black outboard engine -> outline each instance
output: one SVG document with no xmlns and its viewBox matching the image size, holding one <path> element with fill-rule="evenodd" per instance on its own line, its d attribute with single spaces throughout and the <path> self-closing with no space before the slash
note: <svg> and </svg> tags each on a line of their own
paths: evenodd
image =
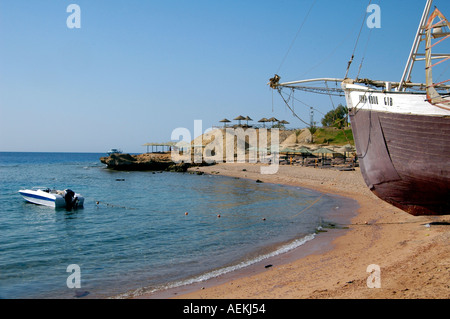
<svg viewBox="0 0 450 319">
<path fill-rule="evenodd" d="M 68 209 L 69 210 L 73 208 L 77 208 L 78 204 L 78 199 L 73 191 L 69 189 L 67 189 L 66 188 L 64 197 L 66 205 L 66 209 Z"/>
</svg>

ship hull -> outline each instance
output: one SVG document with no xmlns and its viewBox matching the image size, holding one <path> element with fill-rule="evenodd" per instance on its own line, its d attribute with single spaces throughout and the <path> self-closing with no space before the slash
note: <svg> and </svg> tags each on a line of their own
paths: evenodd
<svg viewBox="0 0 450 319">
<path fill-rule="evenodd" d="M 389 112 L 358 97 L 361 93 L 346 91 L 347 101 L 350 107 L 350 118 L 362 174 L 366 183 L 373 193 L 385 201 L 413 215 L 433 215 L 450 214 L 450 117 L 445 114 L 418 114 L 399 112 Z M 386 97 L 393 97 L 404 107 L 408 100 L 408 96 L 403 95 L 387 94 L 379 91 L 369 93 L 372 103 L 384 101 Z M 418 100 L 425 104 L 424 99 L 414 96 Z"/>
</svg>

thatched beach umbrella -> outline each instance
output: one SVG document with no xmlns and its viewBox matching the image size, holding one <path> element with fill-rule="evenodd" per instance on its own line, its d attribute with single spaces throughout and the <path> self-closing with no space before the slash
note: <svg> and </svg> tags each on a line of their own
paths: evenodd
<svg viewBox="0 0 450 319">
<path fill-rule="evenodd" d="M 290 123 L 285 120 L 282 120 L 277 123 L 284 125 L 283 126 L 283 128 L 285 124 L 289 124 Z"/>
<path fill-rule="evenodd" d="M 286 147 L 283 148 L 278 151 L 281 153 L 293 153 L 296 151 L 292 148 Z"/>
<path fill-rule="evenodd" d="M 338 149 L 339 152 L 353 152 L 355 149 L 351 144 L 347 144 L 343 146 Z"/>
<path fill-rule="evenodd" d="M 312 153 L 319 154 L 330 154 L 335 153 L 334 151 L 327 148 L 319 148 L 313 151 L 312 152 Z"/>
<path fill-rule="evenodd" d="M 270 121 L 266 118 L 263 118 L 261 119 L 257 122 L 262 122 L 263 123 L 263 127 L 265 127 L 265 123 Z"/>
<path fill-rule="evenodd" d="M 336 151 L 340 152 L 344 154 L 344 164 L 345 162 L 347 157 L 347 153 L 350 152 L 354 152 L 355 150 L 355 149 L 351 144 L 347 144 L 343 146 Z"/>
<path fill-rule="evenodd" d="M 271 122 L 272 122 L 272 126 L 273 126 L 273 122 L 277 122 L 279 120 L 274 117 L 272 117 L 268 120 Z"/>
<path fill-rule="evenodd" d="M 252 121 L 252 119 L 248 116 L 246 116 L 245 119 L 247 122 L 247 127 L 248 125 L 248 121 Z"/>
<path fill-rule="evenodd" d="M 301 147 L 300 149 L 286 147 L 282 149 L 281 148 L 280 153 L 285 153 L 287 157 L 290 154 L 294 155 L 297 154 L 301 154 L 302 158 L 302 162 L 304 166 L 304 163 L 305 159 L 308 155 L 312 154 L 310 150 L 305 147 Z M 292 162 L 292 158 L 291 156 L 291 160 Z"/>
<path fill-rule="evenodd" d="M 305 158 L 312 154 L 312 152 L 307 148 L 303 146 L 298 149 L 296 149 L 296 152 L 301 154 L 302 156 L 302 163 L 304 166 Z"/>
<path fill-rule="evenodd" d="M 235 118 L 234 119 L 234 120 L 238 120 L 239 121 L 239 125 L 241 125 L 241 120 L 245 120 L 247 118 L 245 118 L 241 115 Z"/>
<path fill-rule="evenodd" d="M 224 127 L 226 127 L 226 123 L 232 122 L 231 121 L 225 118 L 221 120 L 218 122 L 224 123 Z"/>
<path fill-rule="evenodd" d="M 301 147 L 301 148 L 297 150 L 300 154 L 301 153 L 305 155 L 309 155 L 313 153 L 309 150 L 309 149 L 305 147 Z"/>
<path fill-rule="evenodd" d="M 325 159 L 325 155 L 328 154 L 332 154 L 336 152 L 327 148 L 319 148 L 319 149 L 312 151 L 312 153 L 317 154 L 322 154 L 322 166 L 323 164 L 323 160 Z"/>
</svg>

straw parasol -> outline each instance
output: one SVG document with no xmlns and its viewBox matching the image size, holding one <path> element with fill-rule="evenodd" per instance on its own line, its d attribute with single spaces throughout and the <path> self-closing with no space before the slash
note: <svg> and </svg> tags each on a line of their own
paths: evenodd
<svg viewBox="0 0 450 319">
<path fill-rule="evenodd" d="M 247 127 L 248 125 L 248 121 L 252 121 L 252 119 L 248 116 L 246 116 L 245 119 L 247 122 Z"/>
<path fill-rule="evenodd" d="M 319 154 L 330 154 L 335 153 L 334 151 L 327 148 L 319 148 L 313 151 L 312 152 L 312 153 Z"/>
<path fill-rule="evenodd" d="M 263 123 L 263 127 L 265 127 L 265 123 L 270 121 L 268 119 L 264 117 L 265 118 L 259 119 L 261 120 L 257 121 Z"/>
<path fill-rule="evenodd" d="M 246 118 L 241 115 L 237 116 L 239 117 L 234 118 L 234 120 L 238 120 L 239 121 L 239 125 L 241 125 L 241 120 L 245 120 Z"/>
<path fill-rule="evenodd" d="M 226 123 L 232 122 L 231 121 L 225 118 L 221 120 L 218 122 L 224 123 L 224 127 L 226 127 Z"/>
<path fill-rule="evenodd" d="M 322 166 L 323 164 L 323 160 L 325 159 L 325 155 L 328 154 L 332 154 L 336 152 L 327 148 L 320 148 L 318 149 L 317 149 L 313 151 L 312 152 L 312 153 L 317 154 L 322 154 Z"/>
<path fill-rule="evenodd" d="M 303 146 L 304 147 L 302 147 L 299 149 L 297 151 L 303 154 L 308 155 L 312 154 L 312 152 L 307 148 Z"/>
<path fill-rule="evenodd" d="M 292 148 L 286 147 L 283 148 L 278 151 L 281 153 L 293 153 L 296 151 Z"/>
<path fill-rule="evenodd" d="M 355 149 L 351 144 L 347 144 L 343 146 L 338 149 L 337 151 L 343 153 L 344 155 L 344 164 L 347 156 L 347 153 L 352 152 L 356 151 L 355 150 Z"/>
<path fill-rule="evenodd" d="M 343 152 L 344 153 L 348 152 L 352 152 L 356 149 L 350 144 L 347 144 L 343 146 L 338 149 L 339 152 Z"/>
<path fill-rule="evenodd" d="M 274 117 L 272 117 L 268 120 L 271 122 L 272 122 L 272 126 L 273 126 L 273 122 L 277 122 L 279 120 Z"/>
</svg>

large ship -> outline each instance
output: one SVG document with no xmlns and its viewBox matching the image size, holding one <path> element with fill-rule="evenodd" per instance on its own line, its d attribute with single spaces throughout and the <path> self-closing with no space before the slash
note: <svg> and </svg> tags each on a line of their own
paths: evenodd
<svg viewBox="0 0 450 319">
<path fill-rule="evenodd" d="M 449 80 L 433 83 L 432 70 L 438 65 L 450 59 L 450 53 L 431 53 L 445 40 L 450 37 L 450 24 L 443 14 L 436 8 L 430 13 L 432 0 L 427 0 L 401 80 L 397 82 L 380 81 L 365 79 L 349 79 L 323 78 L 280 83 L 280 77 L 276 74 L 269 82 L 271 87 L 280 91 L 284 88 L 311 91 L 325 90 L 331 92 L 327 84 L 331 82 L 340 82 L 340 88 L 335 88 L 334 92 L 341 92 L 345 95 L 362 175 L 365 182 L 372 192 L 385 201 L 413 215 L 431 215 L 450 214 L 450 107 Z M 425 61 L 425 83 L 411 83 L 411 72 L 415 61 Z M 422 42 L 425 48 L 423 53 L 419 53 L 419 48 L 423 47 Z"/>
</svg>

